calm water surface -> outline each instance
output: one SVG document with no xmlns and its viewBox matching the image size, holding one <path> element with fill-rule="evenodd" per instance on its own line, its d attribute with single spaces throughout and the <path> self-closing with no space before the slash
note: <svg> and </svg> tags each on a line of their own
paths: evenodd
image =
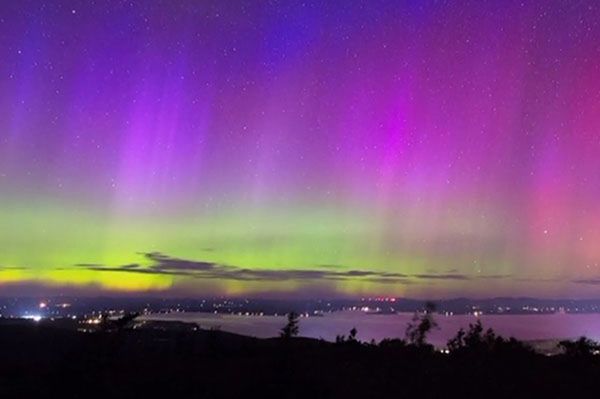
<svg viewBox="0 0 600 399">
<path fill-rule="evenodd" d="M 507 337 L 511 336 L 523 340 L 574 338 L 584 335 L 595 340 L 600 340 L 600 314 L 552 314 L 548 315 L 484 315 L 479 317 L 485 328 L 491 327 L 498 333 Z M 323 317 L 314 317 L 300 318 L 300 335 L 334 341 L 337 334 L 347 334 L 353 327 L 357 327 L 359 339 L 367 341 L 393 337 L 403 337 L 407 325 L 412 318 L 412 314 L 407 313 L 391 315 L 366 314 L 358 311 L 326 313 Z M 197 323 L 203 328 L 217 327 L 224 331 L 264 338 L 276 336 L 286 321 L 283 316 L 247 316 L 189 312 L 187 313 L 151 314 L 140 317 L 149 320 L 177 320 Z M 444 345 L 461 327 L 466 328 L 478 319 L 472 315 L 457 315 L 451 316 L 435 315 L 440 328 L 430 334 L 429 341 L 436 345 Z"/>
</svg>

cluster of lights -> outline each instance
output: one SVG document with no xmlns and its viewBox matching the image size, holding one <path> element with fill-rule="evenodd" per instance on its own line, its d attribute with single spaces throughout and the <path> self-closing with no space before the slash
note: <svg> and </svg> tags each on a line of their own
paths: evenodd
<svg viewBox="0 0 600 399">
<path fill-rule="evenodd" d="M 364 298 L 360 299 L 364 302 L 364 301 L 373 302 L 396 302 L 396 298 L 394 297 L 377 297 L 373 298 L 369 297 L 370 298 Z"/>
</svg>

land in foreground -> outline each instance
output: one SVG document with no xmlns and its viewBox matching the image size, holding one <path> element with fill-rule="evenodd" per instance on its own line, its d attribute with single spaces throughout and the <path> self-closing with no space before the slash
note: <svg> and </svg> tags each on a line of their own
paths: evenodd
<svg viewBox="0 0 600 399">
<path fill-rule="evenodd" d="M 117 325 L 90 333 L 78 332 L 69 321 L 40 323 L 4 320 L 0 325 L 0 392 L 3 397 L 162 397 L 194 397 L 213 398 L 236 397 L 320 398 L 411 397 L 491 397 L 495 398 L 566 397 L 591 397 L 597 390 L 597 380 L 600 375 L 600 359 L 589 352 L 573 350 L 568 354 L 547 356 L 534 352 L 520 342 L 487 335 L 484 331 L 468 331 L 450 353 L 438 352 L 425 343 L 415 345 L 399 340 L 388 340 L 377 344 L 361 343 L 349 337 L 342 337 L 335 343 L 303 338 L 258 339 L 215 330 L 205 330 L 183 323 L 165 325 L 155 324 L 148 328 L 121 328 Z"/>
</svg>

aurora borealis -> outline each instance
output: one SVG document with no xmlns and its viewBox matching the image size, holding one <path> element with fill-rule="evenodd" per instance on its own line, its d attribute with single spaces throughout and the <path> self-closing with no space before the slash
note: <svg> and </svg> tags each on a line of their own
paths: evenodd
<svg viewBox="0 0 600 399">
<path fill-rule="evenodd" d="M 520 295 L 594 297 L 600 284 L 600 4 L 594 1 L 176 1 L 21 1 L 0 2 L 0 293 L 65 292 L 156 292 L 162 295 L 406 295 L 420 297 Z"/>
</svg>

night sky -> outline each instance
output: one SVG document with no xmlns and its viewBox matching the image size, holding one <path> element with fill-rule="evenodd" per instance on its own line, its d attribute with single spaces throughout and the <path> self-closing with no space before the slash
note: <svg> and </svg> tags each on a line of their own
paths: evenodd
<svg viewBox="0 0 600 399">
<path fill-rule="evenodd" d="M 595 1 L 415 1 L 377 0 L 353 1 L 0 1 L 0 291 L 7 293 L 155 293 L 161 295 L 351 296 L 390 295 L 424 297 L 520 295 L 551 297 L 597 297 L 600 280 L 600 4 Z"/>
</svg>

